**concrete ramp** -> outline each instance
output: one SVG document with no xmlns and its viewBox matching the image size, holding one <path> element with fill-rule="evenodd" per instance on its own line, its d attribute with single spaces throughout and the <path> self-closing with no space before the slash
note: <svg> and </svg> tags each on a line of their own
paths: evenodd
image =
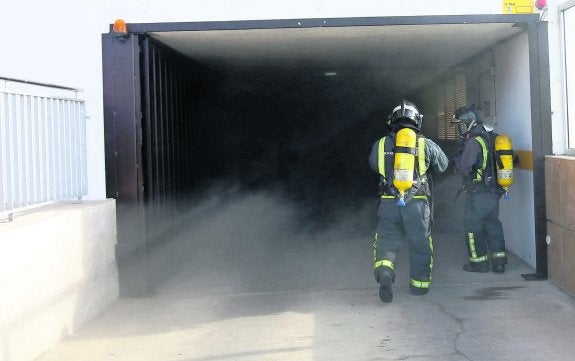
<svg viewBox="0 0 575 361">
<path fill-rule="evenodd" d="M 461 271 L 466 258 L 464 243 L 458 232 L 436 232 L 433 237 L 435 246 L 435 265 L 431 291 L 423 297 L 409 294 L 407 252 L 400 256 L 393 303 L 384 304 L 379 301 L 377 285 L 372 274 L 372 249 L 371 228 L 356 219 L 367 218 L 375 208 L 367 206 L 363 217 L 333 220 L 336 227 L 329 230 L 305 230 L 297 227 L 292 214 L 276 207 L 267 197 L 255 197 L 246 203 L 202 209 L 201 216 L 192 214 L 190 220 L 191 230 L 162 251 L 164 256 L 153 259 L 179 260 L 177 272 L 165 277 L 153 296 L 146 298 L 122 299 L 98 318 L 37 361 L 133 361 L 261 360 L 571 360 L 575 350 L 575 300 L 547 281 L 526 281 L 520 274 L 533 273 L 533 269 L 512 254 L 505 274 L 475 274 Z"/>
</svg>

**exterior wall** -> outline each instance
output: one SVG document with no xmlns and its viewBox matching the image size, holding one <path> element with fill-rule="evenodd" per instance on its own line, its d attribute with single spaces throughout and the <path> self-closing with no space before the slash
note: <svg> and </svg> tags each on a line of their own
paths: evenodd
<svg viewBox="0 0 575 361">
<path fill-rule="evenodd" d="M 30 361 L 76 330 L 118 298 L 118 278 L 114 252 L 116 241 L 115 214 L 115 200 L 85 202 L 79 204 L 65 203 L 41 207 L 27 214 L 18 214 L 12 223 L 0 223 L 0 361 Z"/>
<path fill-rule="evenodd" d="M 546 179 L 547 215 L 548 269 L 550 281 L 562 288 L 575 297 L 575 186 L 571 176 L 575 175 L 575 157 L 569 156 L 552 156 L 546 158 Z M 552 123 L 553 153 L 557 155 L 565 155 L 567 146 L 566 137 L 567 130 L 564 91 L 566 75 L 563 65 L 562 39 L 559 7 L 569 1 L 562 0 L 550 5 L 546 19 L 548 23 L 551 102 L 552 112 Z"/>
<path fill-rule="evenodd" d="M 237 1 L 233 0 L 215 0 L 207 2 L 187 2 L 176 0 L 168 0 L 160 2 L 131 0 L 117 1 L 108 0 L 83 2 L 68 0 L 55 0 L 47 2 L 25 0 L 7 2 L 0 13 L 0 42 L 5 50 L 0 58 L 0 76 L 52 83 L 83 89 L 86 101 L 87 127 L 88 183 L 89 188 L 88 199 L 105 199 L 104 145 L 103 124 L 101 34 L 109 32 L 109 26 L 116 18 L 124 18 L 128 23 L 215 21 L 266 19 L 394 16 L 480 14 L 502 14 L 502 0 L 443 2 L 431 2 L 424 0 L 415 0 L 390 3 L 377 0 L 365 0 L 353 3 L 348 1 L 302 0 L 275 2 L 260 0 Z M 62 9 L 74 9 L 72 15 Z"/>
<path fill-rule="evenodd" d="M 573 187 L 572 176 L 575 176 L 575 157 L 561 156 L 548 156 L 546 160 L 547 214 L 548 271 L 550 281 L 575 296 L 575 187 Z"/>
</svg>

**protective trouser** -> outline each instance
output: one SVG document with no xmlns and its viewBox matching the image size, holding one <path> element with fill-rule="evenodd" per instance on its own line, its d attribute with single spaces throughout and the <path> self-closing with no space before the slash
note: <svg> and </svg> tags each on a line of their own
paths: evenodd
<svg viewBox="0 0 575 361">
<path fill-rule="evenodd" d="M 507 264 L 505 248 L 505 243 L 502 225 L 499 219 L 499 200 L 500 196 L 486 189 L 485 191 L 466 193 L 466 200 L 464 214 L 464 223 L 465 237 L 467 242 L 468 254 L 470 263 L 480 264 L 490 260 L 493 265 Z"/>
<path fill-rule="evenodd" d="M 377 280 L 379 272 L 386 268 L 395 271 L 395 257 L 407 243 L 409 249 L 411 286 L 418 288 L 429 288 L 431 280 L 431 274 L 433 263 L 433 248 L 431 234 L 430 209 L 427 197 L 418 195 L 404 206 L 398 206 L 395 199 L 391 196 L 387 197 L 383 196 L 380 200 L 378 208 L 378 219 L 377 229 L 374 241 L 374 272 Z"/>
</svg>

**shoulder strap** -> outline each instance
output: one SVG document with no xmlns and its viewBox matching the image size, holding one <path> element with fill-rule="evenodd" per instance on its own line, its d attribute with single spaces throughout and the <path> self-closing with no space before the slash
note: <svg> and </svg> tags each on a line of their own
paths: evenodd
<svg viewBox="0 0 575 361">
<path fill-rule="evenodd" d="M 386 137 L 384 137 L 379 140 L 378 149 L 378 170 L 379 174 L 383 176 L 384 178 L 386 177 L 385 166 L 385 149 Z"/>
<path fill-rule="evenodd" d="M 381 138 L 378 145 L 378 172 L 383 178 L 387 182 L 391 184 L 391 180 L 393 177 L 394 157 L 395 153 L 395 137 L 392 135 L 388 135 L 388 136 Z"/>
<path fill-rule="evenodd" d="M 425 149 L 426 146 L 425 137 L 421 136 L 418 136 L 417 141 L 418 155 L 418 168 L 419 174 L 420 176 L 426 173 L 428 169 L 428 165 L 426 164 Z"/>
<path fill-rule="evenodd" d="M 487 166 L 488 153 L 487 155 L 488 150 L 487 145 L 484 139 L 480 136 L 476 136 L 474 139 L 480 144 L 482 153 L 482 163 L 480 169 L 477 170 L 475 180 L 480 180 L 482 177 Z"/>
</svg>

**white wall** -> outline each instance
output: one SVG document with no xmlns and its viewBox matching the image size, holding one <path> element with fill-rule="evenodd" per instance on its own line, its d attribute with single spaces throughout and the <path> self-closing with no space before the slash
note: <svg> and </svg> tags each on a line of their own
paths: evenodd
<svg viewBox="0 0 575 361">
<path fill-rule="evenodd" d="M 488 50 L 470 63 L 467 74 L 469 103 L 473 103 L 484 106 L 483 101 L 489 101 L 491 106 L 491 117 L 486 117 L 486 122 L 496 122 L 495 131 L 500 134 L 506 134 L 512 138 L 514 150 L 532 151 L 531 109 L 529 56 L 528 37 L 526 32 L 523 32 L 494 47 L 492 51 Z M 535 267 L 535 236 L 533 182 L 533 171 L 517 169 L 514 172 L 514 183 L 511 188 L 510 199 L 500 201 L 500 218 L 503 224 L 507 248 L 530 265 Z M 494 77 L 491 69 L 494 65 Z"/>
<path fill-rule="evenodd" d="M 378 0 L 367 0 L 351 2 L 342 0 L 294 0 L 290 1 L 242 0 L 181 1 L 177 0 L 153 1 L 149 0 L 95 1 L 54 0 L 48 1 L 26 0 L 5 0 L 0 11 L 0 42 L 2 49 L 0 60 L 0 76 L 52 83 L 83 89 L 86 101 L 87 123 L 88 170 L 89 190 L 88 199 L 100 199 L 105 197 L 104 143 L 103 124 L 101 34 L 108 32 L 109 26 L 116 18 L 124 18 L 128 23 L 157 22 L 178 22 L 302 18 L 437 15 L 477 14 L 496 14 L 502 12 L 502 0 L 487 0 L 430 2 L 426 0 L 416 0 L 397 2 L 389 2 Z M 4 86 L 0 80 L 0 89 Z"/>
<path fill-rule="evenodd" d="M 514 150 L 532 151 L 531 110 L 528 38 L 526 31 L 495 48 L 497 107 L 497 132 L 506 134 L 512 138 Z M 535 268 L 535 258 L 534 191 L 533 174 L 531 170 L 516 169 L 514 173 L 514 184 L 511 189 L 511 199 L 500 201 L 500 218 L 503 224 L 507 248 Z"/>
</svg>

